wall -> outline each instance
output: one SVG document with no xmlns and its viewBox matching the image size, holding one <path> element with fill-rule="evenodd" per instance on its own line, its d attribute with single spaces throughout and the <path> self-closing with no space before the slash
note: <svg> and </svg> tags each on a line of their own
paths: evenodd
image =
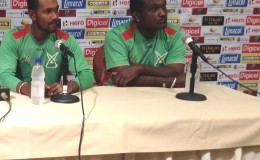
<svg viewBox="0 0 260 160">
<path fill-rule="evenodd" d="M 212 64 L 226 73 L 234 79 L 254 90 L 260 91 L 259 83 L 260 67 L 260 0 L 167 0 L 168 16 L 168 21 L 182 28 L 186 34 L 190 34 Z M 98 47 L 104 43 L 104 38 L 107 31 L 124 22 L 131 20 L 128 9 L 129 4 L 129 0 L 58 0 L 60 7 L 60 25 L 61 29 L 73 35 L 78 41 L 84 52 L 86 58 L 92 66 L 93 57 Z M 27 7 L 26 0 L 0 0 L 0 41 L 4 34 L 12 28 L 31 22 L 27 14 L 26 7 Z M 202 83 L 211 83 L 224 85 L 243 92 L 257 96 L 257 92 L 250 92 L 246 89 L 228 79 L 227 77 L 210 66 L 202 63 L 201 74 L 201 79 Z M 191 51 L 187 46 L 187 59 L 190 58 Z"/>
</svg>

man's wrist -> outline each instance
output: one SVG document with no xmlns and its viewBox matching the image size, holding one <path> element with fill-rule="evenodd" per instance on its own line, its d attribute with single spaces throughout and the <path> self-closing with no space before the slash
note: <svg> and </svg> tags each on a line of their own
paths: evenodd
<svg viewBox="0 0 260 160">
<path fill-rule="evenodd" d="M 69 81 L 68 84 L 68 94 L 74 93 L 79 91 L 79 86 L 77 82 L 73 81 Z"/>
</svg>

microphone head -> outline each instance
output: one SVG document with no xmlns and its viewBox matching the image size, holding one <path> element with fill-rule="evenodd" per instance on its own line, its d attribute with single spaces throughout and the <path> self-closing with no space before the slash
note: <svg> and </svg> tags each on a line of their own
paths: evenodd
<svg viewBox="0 0 260 160">
<path fill-rule="evenodd" d="M 184 35 L 182 39 L 183 43 L 188 44 L 191 40 L 192 42 L 192 37 L 191 36 L 187 34 L 188 35 Z M 187 41 L 188 40 L 190 41 Z"/>
<path fill-rule="evenodd" d="M 64 42 L 61 40 L 56 40 L 55 43 L 55 47 L 58 49 L 60 49 L 60 45 Z"/>
</svg>

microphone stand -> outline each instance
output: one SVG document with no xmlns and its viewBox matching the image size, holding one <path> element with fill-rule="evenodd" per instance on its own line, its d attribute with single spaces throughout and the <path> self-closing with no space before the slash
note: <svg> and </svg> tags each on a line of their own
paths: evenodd
<svg viewBox="0 0 260 160">
<path fill-rule="evenodd" d="M 50 99 L 51 99 L 51 101 L 58 103 L 72 103 L 79 102 L 79 97 L 75 96 L 76 95 L 71 95 L 67 93 L 67 87 L 68 89 L 67 82 L 68 65 L 68 61 L 67 54 L 65 51 L 63 55 L 62 53 L 62 62 L 63 78 L 63 94 L 52 95 Z"/>
<path fill-rule="evenodd" d="M 198 57 L 195 50 L 194 52 L 193 50 L 192 59 L 192 63 L 190 68 L 191 76 L 190 81 L 189 92 L 185 92 L 179 93 L 176 95 L 176 98 L 184 100 L 195 101 L 203 101 L 207 99 L 206 96 L 198 93 L 194 93 L 195 79 L 195 74 L 197 70 L 197 61 Z"/>
</svg>

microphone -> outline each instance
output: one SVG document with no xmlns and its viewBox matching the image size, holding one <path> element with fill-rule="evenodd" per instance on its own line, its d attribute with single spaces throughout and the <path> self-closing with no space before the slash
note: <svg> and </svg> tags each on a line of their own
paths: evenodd
<svg viewBox="0 0 260 160">
<path fill-rule="evenodd" d="M 74 57 L 74 55 L 69 49 L 69 48 L 64 45 L 62 40 L 56 40 L 55 42 L 55 46 L 58 50 L 59 49 L 65 53 L 72 57 Z"/>
<path fill-rule="evenodd" d="M 0 101 L 4 101 L 2 100 L 9 102 L 10 101 L 10 97 L 9 99 L 10 95 L 10 89 L 6 87 L 2 86 L 0 86 Z"/>
<path fill-rule="evenodd" d="M 195 44 L 190 35 L 185 35 L 184 37 L 183 35 L 182 41 L 188 45 L 192 50 L 195 55 L 196 53 L 198 57 L 199 56 L 204 62 L 209 63 L 207 59 L 201 51 L 199 47 Z"/>
</svg>

